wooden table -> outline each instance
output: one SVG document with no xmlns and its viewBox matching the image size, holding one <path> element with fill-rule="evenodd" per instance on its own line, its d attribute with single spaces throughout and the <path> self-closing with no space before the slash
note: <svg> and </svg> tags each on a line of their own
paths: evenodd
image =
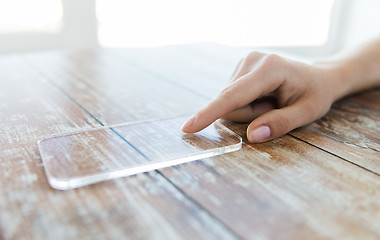
<svg viewBox="0 0 380 240">
<path fill-rule="evenodd" d="M 263 144 L 249 144 L 246 139 L 246 125 L 225 122 L 226 126 L 245 138 L 243 148 L 239 151 L 190 163 L 66 191 L 53 190 L 48 184 L 37 146 L 37 141 L 52 134 L 68 132 L 79 129 L 154 118 L 170 118 L 193 112 L 208 102 L 223 88 L 238 59 L 248 53 L 248 49 L 237 49 L 208 44 L 204 45 L 183 46 L 135 50 L 104 50 L 63 52 L 59 51 L 0 56 L 0 172 L 0 238 L 9 239 L 380 239 L 380 89 L 375 89 L 338 101 L 323 119 L 294 131 L 278 139 Z"/>
</svg>

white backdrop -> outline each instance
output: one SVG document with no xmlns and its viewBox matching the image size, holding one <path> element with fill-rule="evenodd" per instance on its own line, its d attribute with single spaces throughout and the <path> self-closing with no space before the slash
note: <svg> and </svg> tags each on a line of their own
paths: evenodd
<svg viewBox="0 0 380 240">
<path fill-rule="evenodd" d="M 46 49 L 63 49 L 103 47 L 144 47 L 199 42 L 216 42 L 236 46 L 255 46 L 276 47 L 303 55 L 319 57 L 332 54 L 342 49 L 354 46 L 380 34 L 380 0 L 335 0 L 335 7 L 330 10 L 334 0 L 285 0 L 196 0 L 192 1 L 170 0 L 67 0 L 11 0 L 0 0 L 0 53 L 41 50 Z M 50 23 L 44 25 L 42 14 Z M 40 18 L 36 9 L 43 11 Z M 23 22 L 28 24 L 23 27 Z"/>
</svg>

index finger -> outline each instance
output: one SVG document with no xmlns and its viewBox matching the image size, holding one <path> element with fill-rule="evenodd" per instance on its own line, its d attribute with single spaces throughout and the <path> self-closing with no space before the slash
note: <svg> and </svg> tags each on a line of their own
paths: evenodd
<svg viewBox="0 0 380 240">
<path fill-rule="evenodd" d="M 252 72 L 245 75 L 224 89 L 216 99 L 211 102 L 204 108 L 198 112 L 183 125 L 182 130 L 187 133 L 195 133 L 205 128 L 219 118 L 222 117 L 235 110 L 244 107 L 254 100 L 275 90 L 280 85 L 274 76 L 270 76 L 260 71 Z"/>
</svg>

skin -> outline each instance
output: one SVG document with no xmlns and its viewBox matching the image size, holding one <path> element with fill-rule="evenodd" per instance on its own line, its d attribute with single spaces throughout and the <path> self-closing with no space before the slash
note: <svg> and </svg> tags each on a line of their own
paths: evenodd
<svg viewBox="0 0 380 240">
<path fill-rule="evenodd" d="M 247 131 L 248 140 L 253 143 L 267 141 L 281 136 L 296 128 L 306 125 L 324 116 L 329 110 L 332 104 L 337 100 L 351 94 L 380 85 L 380 38 L 351 51 L 345 52 L 332 58 L 310 64 L 295 61 L 276 55 L 257 52 L 252 52 L 239 63 L 226 88 L 221 92 L 219 96 L 198 112 L 183 125 L 182 131 L 186 133 L 195 133 L 205 128 L 219 118 L 240 122 L 250 122 Z"/>
</svg>

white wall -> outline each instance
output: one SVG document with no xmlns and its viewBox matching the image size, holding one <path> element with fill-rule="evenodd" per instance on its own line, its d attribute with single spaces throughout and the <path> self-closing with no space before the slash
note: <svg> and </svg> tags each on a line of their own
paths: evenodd
<svg viewBox="0 0 380 240">
<path fill-rule="evenodd" d="M 46 49 L 65 48 L 67 49 L 97 47 L 98 43 L 97 35 L 98 29 L 95 13 L 95 0 L 63 0 L 62 5 L 64 12 L 63 21 L 62 19 L 63 26 L 60 32 L 54 34 L 50 34 L 38 32 L 31 32 L 8 34 L 0 34 L 0 53 L 39 50 Z M 308 57 L 322 57 L 329 55 L 346 48 L 350 48 L 377 36 L 380 36 L 380 0 L 334 0 L 336 1 L 331 20 L 332 25 L 329 33 L 328 42 L 322 46 L 312 47 L 308 46 L 302 47 L 280 48 L 280 50 L 284 50 Z"/>
<path fill-rule="evenodd" d="M 376 37 L 380 37 L 380 0 L 345 0 L 348 5 L 346 22 L 344 24 L 342 33 L 343 33 L 341 44 L 341 49 L 351 48 Z"/>
<path fill-rule="evenodd" d="M 89 48 L 94 48 L 98 47 L 97 34 L 97 25 L 95 11 L 95 0 L 63 0 L 62 3 L 63 17 L 61 21 L 61 25 L 57 31 L 47 32 L 39 30 L 30 30 L 10 32 L 0 32 L 0 53 L 9 53 L 29 51 L 35 51 L 49 49 L 66 49 Z M 15 12 L 15 15 L 20 15 L 20 12 Z M 3 22 L 0 25 L 5 25 L 7 24 Z M 13 11 L 17 11 L 17 9 L 11 9 Z M 9 9 L 1 9 L 5 11 Z M 41 7 L 38 4 L 37 7 Z"/>
</svg>

